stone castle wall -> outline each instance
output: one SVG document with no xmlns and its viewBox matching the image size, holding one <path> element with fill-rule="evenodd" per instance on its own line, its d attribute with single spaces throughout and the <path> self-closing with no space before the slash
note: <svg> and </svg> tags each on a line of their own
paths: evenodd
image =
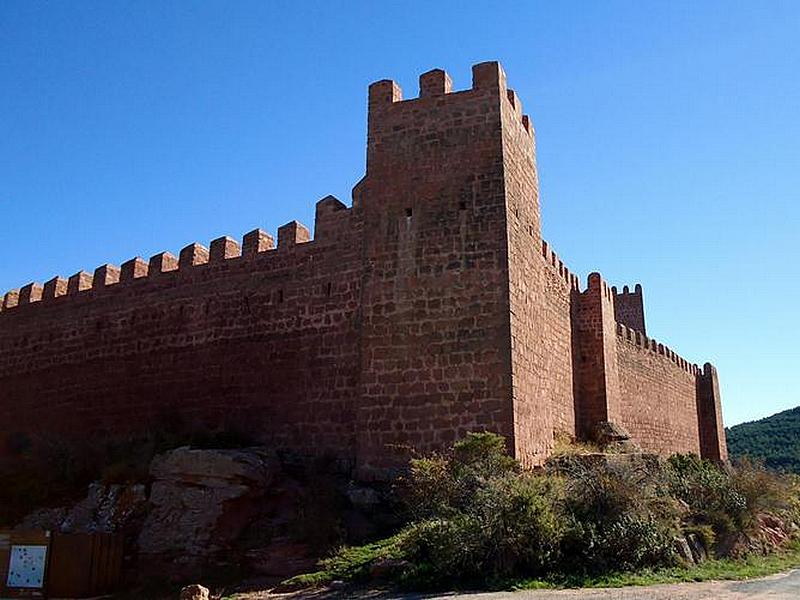
<svg viewBox="0 0 800 600">
<path fill-rule="evenodd" d="M 622 401 L 618 420 L 646 451 L 661 454 L 679 452 L 700 454 L 700 444 L 696 384 L 698 372 L 695 367 L 662 345 L 646 339 L 644 335 L 622 325 L 617 326 L 616 347 Z"/>
<path fill-rule="evenodd" d="M 332 198 L 318 204 L 317 240 L 307 241 L 308 231 L 294 223 L 280 230 L 277 249 L 262 231 L 245 238 L 244 256 L 234 240 L 223 238 L 212 243 L 210 253 L 198 245 L 188 246 L 179 259 L 159 254 L 148 263 L 137 261 L 138 276 L 124 266 L 119 282 L 103 281 L 98 275 L 86 277 L 87 287 L 0 312 L 0 421 L 4 435 L 16 432 L 73 437 L 138 432 L 175 418 L 207 428 L 234 427 L 256 431 L 264 440 L 286 448 L 353 454 L 355 399 L 359 370 L 358 333 L 361 283 L 360 224 L 351 211 Z"/>
<path fill-rule="evenodd" d="M 579 338 L 574 327 L 574 315 L 579 289 L 578 277 L 567 269 L 556 253 L 551 250 L 546 242 L 542 242 L 542 251 L 544 278 L 543 288 L 544 308 L 545 312 L 542 327 L 542 333 L 547 351 L 544 355 L 546 377 L 543 382 L 546 386 L 542 392 L 543 396 L 551 399 L 552 423 L 554 433 L 574 436 L 576 432 L 576 395 L 578 387 L 578 374 L 575 361 L 575 346 Z"/>
<path fill-rule="evenodd" d="M 134 435 L 174 417 L 207 429 L 238 428 L 277 448 L 308 455 L 330 454 L 353 464 L 360 477 L 373 477 L 402 464 L 410 452 L 440 449 L 470 430 L 490 430 L 506 435 L 510 449 L 528 467 L 546 459 L 558 433 L 588 439 L 598 422 L 613 421 L 626 428 L 643 448 L 662 453 L 693 451 L 718 460 L 726 457 L 717 374 L 709 364 L 702 371 L 645 336 L 642 287 L 619 293 L 594 273 L 585 289 L 542 238 L 533 126 L 497 62 L 474 66 L 472 89 L 453 93 L 447 73 L 436 69 L 420 77 L 420 98 L 405 101 L 397 84 L 386 79 L 370 86 L 366 175 L 354 189 L 351 209 L 330 196 L 318 202 L 314 238 L 296 221 L 279 228 L 277 248 L 268 234 L 257 230 L 246 235 L 241 246 L 229 237 L 185 247 L 177 257 L 167 253 L 48 282 L 5 294 L 0 311 L 0 439 Z"/>
</svg>

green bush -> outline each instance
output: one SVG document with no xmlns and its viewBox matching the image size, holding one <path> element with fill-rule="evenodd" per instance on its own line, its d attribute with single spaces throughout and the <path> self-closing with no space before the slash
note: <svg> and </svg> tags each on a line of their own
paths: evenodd
<svg viewBox="0 0 800 600">
<path fill-rule="evenodd" d="M 566 475 L 566 500 L 563 517 L 571 523 L 564 541 L 564 554 L 575 558 L 585 573 L 593 573 L 674 564 L 673 540 L 679 529 L 678 511 L 675 501 L 666 492 L 666 482 L 658 469 L 621 459 L 590 462 L 575 459 L 561 465 L 561 471 Z"/>
<path fill-rule="evenodd" d="M 519 464 L 507 454 L 504 437 L 489 433 L 469 433 L 464 439 L 456 442 L 449 453 L 411 460 L 409 475 L 400 481 L 401 491 L 412 519 L 445 518 L 467 509 L 471 503 L 475 494 L 490 481 L 519 473 Z"/>
<path fill-rule="evenodd" d="M 766 513 L 778 515 L 795 516 L 791 513 L 797 501 L 797 491 L 792 484 L 797 478 L 793 476 L 782 476 L 766 469 L 763 464 L 757 463 L 746 459 L 739 462 L 731 474 L 732 485 L 744 499 L 747 509 L 741 520 L 742 524 L 747 528 L 751 528 L 755 525 L 757 516 Z"/>
<path fill-rule="evenodd" d="M 667 460 L 671 493 L 688 507 L 687 522 L 695 524 L 709 524 L 718 536 L 741 531 L 745 529 L 752 513 L 745 497 L 736 487 L 730 471 L 721 468 L 694 455 L 674 455 Z"/>
<path fill-rule="evenodd" d="M 522 473 L 518 463 L 507 454 L 504 437 L 489 433 L 473 433 L 456 443 L 449 454 L 413 460 L 402 486 L 411 521 L 403 547 L 405 556 L 418 566 L 418 575 L 432 582 L 456 579 L 463 581 L 495 579 L 520 571 L 541 572 L 556 564 L 563 527 L 557 511 L 560 481 Z"/>
<path fill-rule="evenodd" d="M 680 530 L 676 501 L 668 494 L 669 484 L 664 474 L 648 465 L 621 460 L 595 461 L 564 455 L 559 462 L 558 473 L 536 474 L 522 471 L 517 462 L 508 456 L 503 438 L 493 434 L 470 434 L 447 454 L 414 460 L 404 484 L 410 519 L 403 556 L 420 567 L 418 575 L 428 581 L 489 581 L 523 573 L 527 575 L 573 571 L 602 572 L 674 564 L 673 540 Z"/>
<path fill-rule="evenodd" d="M 756 515 L 772 502 L 773 488 L 771 480 L 775 477 L 764 472 L 758 473 L 754 470 L 746 474 L 717 466 L 694 455 L 673 455 L 667 462 L 671 493 L 688 506 L 688 513 L 685 518 L 687 523 L 695 525 L 707 525 L 713 528 L 716 537 L 747 532 L 754 526 Z M 771 498 L 762 500 L 753 488 L 753 484 L 759 480 L 764 487 L 763 493 Z"/>
<path fill-rule="evenodd" d="M 543 573 L 553 568 L 559 561 L 560 542 L 564 533 L 563 521 L 557 511 L 555 499 L 561 491 L 553 480 L 532 476 L 510 476 L 488 477 L 461 510 L 449 510 L 443 515 L 414 523 L 407 529 L 406 558 L 418 565 L 424 578 L 433 582 L 452 580 L 464 582 L 494 580 L 520 572 Z"/>
</svg>

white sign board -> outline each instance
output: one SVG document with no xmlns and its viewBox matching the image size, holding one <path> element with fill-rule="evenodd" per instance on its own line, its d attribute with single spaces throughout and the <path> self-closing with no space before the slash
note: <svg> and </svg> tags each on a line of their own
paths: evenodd
<svg viewBox="0 0 800 600">
<path fill-rule="evenodd" d="M 7 588 L 30 588 L 39 589 L 43 587 L 47 550 L 47 546 L 35 545 L 12 545 L 11 549 L 7 582 Z"/>
</svg>

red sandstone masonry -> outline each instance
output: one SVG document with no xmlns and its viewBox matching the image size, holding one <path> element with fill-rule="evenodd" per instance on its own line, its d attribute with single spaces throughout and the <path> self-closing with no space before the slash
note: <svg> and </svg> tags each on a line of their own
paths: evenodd
<svg viewBox="0 0 800 600">
<path fill-rule="evenodd" d="M 490 430 L 506 436 L 509 448 L 526 467 L 541 463 L 551 452 L 555 432 L 585 438 L 599 421 L 612 420 L 624 426 L 645 449 L 664 454 L 691 451 L 716 460 L 727 458 L 716 369 L 707 363 L 703 371 L 645 335 L 642 287 L 619 293 L 594 273 L 583 292 L 577 278 L 542 238 L 533 126 L 498 62 L 474 65 L 472 88 L 454 92 L 451 78 L 439 68 L 421 75 L 419 98 L 404 101 L 398 84 L 386 79 L 370 85 L 366 175 L 354 189 L 351 209 L 330 195 L 316 203 L 315 236 L 295 220 L 278 229 L 277 240 L 259 228 L 244 235 L 241 245 L 230 237 L 186 245 L 176 256 L 167 252 L 53 279 L 7 292 L 0 303 L 0 443 L 14 434 L 82 439 L 95 435 L 128 435 L 178 419 L 205 429 L 233 428 L 247 431 L 278 449 L 306 455 L 330 454 L 355 466 L 360 477 L 381 477 L 406 459 L 410 450 L 438 450 L 469 431 Z"/>
<path fill-rule="evenodd" d="M 616 344 L 616 323 L 614 319 L 614 299 L 612 290 L 597 272 L 589 276 L 587 290 L 578 297 L 575 326 L 577 331 L 578 342 L 576 352 L 576 361 L 579 380 L 577 399 L 579 417 L 578 422 L 578 434 L 582 437 L 590 437 L 596 424 L 606 421 L 618 422 L 620 415 L 620 391 Z"/>
<path fill-rule="evenodd" d="M 542 379 L 543 389 L 541 393 L 544 397 L 552 399 L 552 426 L 555 434 L 572 437 L 576 436 L 576 393 L 578 381 L 573 348 L 578 341 L 577 333 L 574 329 L 574 313 L 580 293 L 578 277 L 568 269 L 547 242 L 543 241 L 541 255 L 544 267 L 544 284 L 545 316 L 542 323 L 542 347 L 546 349 L 544 356 L 546 377 Z"/>
<path fill-rule="evenodd" d="M 502 152 L 501 101 L 506 101 L 500 66 L 492 63 L 474 66 L 472 90 L 450 93 L 447 75 L 438 69 L 421 76 L 422 97 L 402 102 L 402 92 L 394 81 L 382 81 L 370 86 L 367 173 L 354 194 L 354 206 L 364 206 L 366 255 L 362 332 L 362 374 L 357 425 L 359 474 L 371 477 L 384 466 L 392 448 L 414 447 L 423 451 L 439 449 L 471 430 L 492 430 L 506 435 L 514 449 L 514 431 L 511 387 L 504 179 Z M 398 452 L 394 464 L 400 465 L 408 455 Z"/>
<path fill-rule="evenodd" d="M 557 321 L 549 321 L 551 307 L 546 296 L 545 273 L 539 254 L 542 247 L 538 183 L 533 128 L 529 119 L 524 119 L 521 101 L 513 90 L 506 89 L 501 104 L 508 254 L 509 300 L 511 338 L 512 395 L 514 414 L 515 454 L 524 466 L 540 465 L 552 452 L 554 431 L 570 420 L 563 408 L 563 400 L 571 385 L 571 372 L 568 353 L 563 329 L 559 330 Z M 559 353 L 558 341 L 564 342 Z M 500 70 L 504 84 L 506 75 Z"/>
<path fill-rule="evenodd" d="M 618 323 L 617 328 L 617 354 L 622 401 L 618 422 L 628 430 L 644 450 L 661 454 L 680 452 L 701 454 L 697 407 L 696 381 L 699 369 L 683 359 L 662 344 L 650 339 L 639 332 Z"/>
<path fill-rule="evenodd" d="M 124 280 L 110 286 L 87 288 L 87 275 L 73 278 L 84 290 L 58 300 L 51 306 L 29 306 L 4 315 L 0 345 L 0 421 L 36 435 L 85 435 L 86 431 L 120 433 L 140 430 L 176 415 L 199 426 L 249 428 L 266 442 L 301 453 L 314 454 L 328 452 L 353 461 L 353 401 L 358 365 L 356 317 L 360 292 L 360 222 L 346 209 L 341 220 L 317 226 L 321 236 L 334 243 L 312 242 L 298 246 L 253 253 L 246 259 L 237 257 L 238 244 L 226 237 L 212 244 L 216 260 L 206 262 L 201 245 L 190 245 L 179 268 L 169 253 L 156 254 L 149 267 L 141 259 L 126 263 Z"/>
<path fill-rule="evenodd" d="M 640 284 L 636 284 L 633 292 L 630 291 L 628 286 L 624 286 L 621 293 L 618 292 L 616 287 L 612 287 L 615 304 L 615 317 L 618 322 L 646 334 L 644 314 L 644 308 L 642 287 Z"/>
<path fill-rule="evenodd" d="M 698 373 L 697 386 L 697 407 L 699 423 L 700 443 L 700 451 L 702 456 L 718 461 L 726 461 L 728 457 L 724 426 L 722 421 L 721 400 L 717 370 L 712 364 L 705 363 L 702 373 Z"/>
</svg>

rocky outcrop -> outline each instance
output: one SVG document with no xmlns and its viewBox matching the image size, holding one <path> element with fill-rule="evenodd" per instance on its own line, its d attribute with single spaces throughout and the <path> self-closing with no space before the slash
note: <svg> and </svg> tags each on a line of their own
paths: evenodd
<svg viewBox="0 0 800 600">
<path fill-rule="evenodd" d="M 141 484 L 130 485 L 93 483 L 89 485 L 87 497 L 71 507 L 46 508 L 30 513 L 15 528 L 19 530 L 28 530 L 43 529 L 67 533 L 114 533 L 122 530 L 134 519 L 142 515 L 146 506 L 146 493 L 145 486 Z"/>
<path fill-rule="evenodd" d="M 596 423 L 592 432 L 592 438 L 606 453 L 642 453 L 641 447 L 633 441 L 629 432 L 619 424 L 611 421 L 604 421 Z"/>
<path fill-rule="evenodd" d="M 686 535 L 686 540 L 691 551 L 691 554 L 694 562 L 698 564 L 708 559 L 709 550 L 699 535 L 695 533 L 690 533 Z"/>
<path fill-rule="evenodd" d="M 225 548 L 238 537 L 243 529 L 259 510 L 258 501 L 266 492 L 279 470 L 279 463 L 272 453 L 262 449 L 228 450 L 201 450 L 184 447 L 163 454 L 153 460 L 150 470 L 153 481 L 150 497 L 151 508 L 138 539 L 139 551 L 144 554 L 180 555 L 185 558 L 210 556 Z"/>
<path fill-rule="evenodd" d="M 156 456 L 150 464 L 147 482 L 129 485 L 91 484 L 86 497 L 74 506 L 42 509 L 28 515 L 17 527 L 26 530 L 42 529 L 70 533 L 122 533 L 126 563 L 137 580 L 165 576 L 176 584 L 195 581 L 216 569 L 234 566 L 275 582 L 313 569 L 318 559 L 338 543 L 363 543 L 395 529 L 398 517 L 383 488 L 354 483 L 349 477 L 326 463 L 305 463 L 281 457 L 284 463 L 270 450 L 261 447 L 238 449 L 197 449 L 182 447 Z"/>
</svg>

